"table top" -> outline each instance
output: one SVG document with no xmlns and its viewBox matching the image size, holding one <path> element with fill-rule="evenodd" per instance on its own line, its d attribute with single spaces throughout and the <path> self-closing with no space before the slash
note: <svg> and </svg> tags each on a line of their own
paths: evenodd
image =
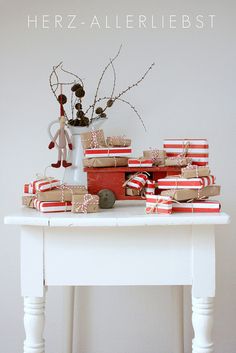
<svg viewBox="0 0 236 353">
<path fill-rule="evenodd" d="M 6 216 L 4 219 L 5 224 L 26 226 L 63 227 L 100 227 L 129 226 L 159 226 L 182 225 L 209 225 L 226 224 L 230 222 L 230 218 L 225 212 L 215 213 L 182 213 L 167 215 L 161 215 L 153 214 L 149 215 L 145 214 L 145 203 L 134 201 L 118 201 L 113 209 L 101 210 L 97 213 L 85 214 L 75 214 L 70 212 L 56 213 L 42 213 L 33 209 L 23 208 L 14 214 Z"/>
</svg>

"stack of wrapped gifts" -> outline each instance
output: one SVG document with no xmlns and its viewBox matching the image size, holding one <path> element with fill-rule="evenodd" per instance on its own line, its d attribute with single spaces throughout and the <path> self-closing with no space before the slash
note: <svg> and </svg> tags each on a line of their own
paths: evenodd
<svg viewBox="0 0 236 353">
<path fill-rule="evenodd" d="M 211 174 L 208 164 L 208 145 L 207 140 L 203 139 L 194 140 L 184 139 L 173 139 L 171 140 L 165 140 L 164 145 L 166 149 L 167 156 L 166 160 L 173 161 L 174 165 L 178 165 L 178 159 L 188 158 L 188 165 L 181 168 L 181 174 L 173 176 L 169 176 L 157 180 L 157 186 L 159 195 L 147 195 L 146 200 L 146 213 L 161 213 L 170 214 L 173 212 L 187 212 L 191 213 L 200 212 L 219 212 L 221 207 L 219 201 L 208 199 L 211 197 L 220 195 L 220 186 L 216 184 L 215 176 Z"/>
<path fill-rule="evenodd" d="M 131 139 L 121 136 L 113 136 L 105 138 L 103 130 L 94 130 L 81 134 L 81 139 L 82 147 L 84 151 L 84 157 L 83 163 L 85 167 L 123 167 L 128 165 L 128 156 L 130 156 L 132 152 L 131 143 Z"/>
<path fill-rule="evenodd" d="M 24 194 L 22 197 L 22 205 L 30 208 L 34 208 L 39 211 L 44 213 L 65 212 L 82 213 L 86 213 L 97 212 L 99 208 L 99 197 L 95 195 L 88 194 L 87 188 L 82 185 L 70 185 L 62 184 L 61 181 L 50 177 L 42 177 L 36 179 L 29 183 L 24 185 Z"/>
</svg>

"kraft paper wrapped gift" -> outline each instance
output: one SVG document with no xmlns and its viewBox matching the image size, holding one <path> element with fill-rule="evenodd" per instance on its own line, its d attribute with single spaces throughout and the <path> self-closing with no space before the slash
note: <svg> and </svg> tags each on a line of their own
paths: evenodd
<svg viewBox="0 0 236 353">
<path fill-rule="evenodd" d="M 30 208 L 34 208 L 34 201 L 36 198 L 36 196 L 34 195 L 26 195 L 22 196 L 22 205 L 27 207 Z"/>
<path fill-rule="evenodd" d="M 208 166 L 200 166 L 194 165 L 190 165 L 186 167 L 181 169 L 181 176 L 184 178 L 189 178 L 202 177 L 209 176 L 210 174 L 210 170 Z"/>
<path fill-rule="evenodd" d="M 143 151 L 143 157 L 148 159 L 152 159 L 153 160 L 153 164 L 156 166 L 160 165 L 164 165 L 166 156 L 166 151 L 164 150 L 154 149 L 151 149 Z"/>
<path fill-rule="evenodd" d="M 175 138 L 171 139 L 165 139 L 163 145 L 163 146 L 167 153 L 167 157 L 176 157 L 180 155 L 192 158 L 192 163 L 196 165 L 203 166 L 208 165 L 208 161 L 209 155 L 208 149 L 209 147 L 207 139 L 202 139 L 182 138 L 184 139 L 178 138 Z"/>
<path fill-rule="evenodd" d="M 71 202 L 72 200 L 72 195 L 80 195 L 87 194 L 87 189 L 85 186 L 81 185 L 61 185 L 56 189 L 44 192 L 37 192 L 36 195 L 38 200 L 41 201 L 62 201 Z"/>
<path fill-rule="evenodd" d="M 167 157 L 165 160 L 165 166 L 186 166 L 192 163 L 192 159 L 187 157 L 183 157 L 179 156 L 180 157 Z"/>
<path fill-rule="evenodd" d="M 190 179 L 183 178 L 180 176 L 168 176 L 165 178 L 158 179 L 158 188 L 161 189 L 201 189 L 207 186 L 215 184 L 215 177 L 211 175 L 210 176 L 194 178 L 188 178 Z"/>
<path fill-rule="evenodd" d="M 34 202 L 34 207 L 39 211 L 45 213 L 54 213 L 63 212 L 67 212 L 71 211 L 71 202 L 50 201 L 48 202 L 47 200 L 46 202 L 35 199 Z"/>
<path fill-rule="evenodd" d="M 99 197 L 96 195 L 87 194 L 85 195 L 73 195 L 72 200 L 72 212 L 75 213 L 93 213 L 98 212 L 99 208 Z"/>
<path fill-rule="evenodd" d="M 96 168 L 109 167 L 126 167 L 128 164 L 128 158 L 126 157 L 103 157 L 99 158 L 87 158 L 83 159 L 83 163 L 84 167 L 92 167 Z"/>
<path fill-rule="evenodd" d="M 81 138 L 81 142 L 83 149 L 88 149 L 92 148 L 105 147 L 106 145 L 106 143 L 104 133 L 102 129 L 98 130 L 94 130 L 80 134 Z"/>
<path fill-rule="evenodd" d="M 112 147 L 127 147 L 131 146 L 131 139 L 127 138 L 123 136 L 110 136 L 109 138 L 108 136 L 106 140 L 107 146 Z"/>
<path fill-rule="evenodd" d="M 136 189 L 126 188 L 126 195 L 129 196 L 141 196 L 141 191 Z"/>
<path fill-rule="evenodd" d="M 202 201 L 198 200 L 200 201 L 187 202 L 177 203 L 173 203 L 173 213 L 177 212 L 178 213 L 216 213 L 220 212 L 221 206 L 220 202 L 210 200 Z"/>
<path fill-rule="evenodd" d="M 161 195 L 165 196 L 169 196 L 173 198 L 174 200 L 179 201 L 185 201 L 195 199 L 199 199 L 205 197 L 209 197 L 216 196 L 220 195 L 220 186 L 218 185 L 210 185 L 200 190 L 182 189 L 177 190 L 173 189 L 169 190 L 165 190 L 161 192 Z"/>
<path fill-rule="evenodd" d="M 129 156 L 132 152 L 132 151 L 131 147 L 104 147 L 102 148 L 96 148 L 86 149 L 84 150 L 84 154 L 85 158 L 94 158 L 99 157 L 97 158 L 104 157 L 121 157 Z"/>
</svg>

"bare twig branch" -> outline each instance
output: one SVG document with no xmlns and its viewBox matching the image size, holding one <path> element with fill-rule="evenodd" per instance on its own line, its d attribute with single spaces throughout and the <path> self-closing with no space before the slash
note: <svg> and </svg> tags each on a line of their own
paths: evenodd
<svg viewBox="0 0 236 353">
<path fill-rule="evenodd" d="M 111 99 L 113 98 L 116 85 L 116 73 L 114 65 L 112 61 L 110 60 L 111 65 L 113 72 L 113 85 L 110 99 Z"/>
<path fill-rule="evenodd" d="M 79 80 L 83 88 L 84 88 L 84 84 L 82 79 L 77 75 L 67 70 L 65 70 L 61 65 L 61 70 L 66 73 L 73 76 L 78 80 Z"/>
<path fill-rule="evenodd" d="M 147 130 L 143 120 L 141 116 L 138 112 L 136 108 L 129 102 L 123 99 L 119 98 L 116 99 L 118 100 L 130 106 L 130 107 L 135 113 L 138 117 L 142 124 L 146 132 L 147 132 Z"/>
<path fill-rule="evenodd" d="M 120 53 L 122 46 L 123 45 L 121 45 L 117 53 L 109 62 L 104 69 L 98 82 L 98 83 L 95 95 L 94 100 L 92 107 L 91 119 L 93 118 L 95 107 L 97 99 L 99 89 L 105 73 L 111 64 L 116 60 Z"/>
<path fill-rule="evenodd" d="M 137 86 L 142 82 L 153 67 L 155 64 L 156 63 L 152 63 L 152 64 L 146 71 L 140 79 L 135 83 L 129 86 L 115 97 L 113 100 L 114 101 L 118 99 L 123 95 L 136 86 Z"/>
</svg>

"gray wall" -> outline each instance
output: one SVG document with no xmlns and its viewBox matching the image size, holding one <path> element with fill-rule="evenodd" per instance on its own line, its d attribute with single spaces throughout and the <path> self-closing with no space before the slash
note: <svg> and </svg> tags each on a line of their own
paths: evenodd
<svg viewBox="0 0 236 353">
<path fill-rule="evenodd" d="M 106 133 L 123 133 L 133 138 L 133 146 L 138 156 L 143 148 L 161 146 L 164 137 L 208 137 L 210 145 L 210 165 L 222 187 L 223 210 L 234 216 L 233 201 L 234 197 L 235 151 L 233 135 L 235 131 L 235 30 L 234 15 L 236 8 L 235 1 L 149 0 L 142 2 L 121 0 L 115 3 L 107 0 L 95 1 L 20 1 L 1 2 L 1 64 L 0 68 L 1 86 L 1 141 L 3 154 L 1 173 L 2 196 L 1 216 L 20 208 L 20 196 L 23 183 L 33 177 L 36 172 L 42 172 L 55 156 L 53 152 L 47 150 L 48 138 L 46 129 L 50 121 L 57 118 L 58 108 L 48 87 L 48 77 L 52 66 L 63 59 L 65 67 L 79 73 L 86 81 L 88 102 L 91 101 L 99 74 L 108 58 L 114 54 L 122 42 L 123 52 L 117 62 L 118 89 L 121 89 L 138 77 L 153 60 L 157 64 L 144 83 L 127 96 L 140 110 L 148 129 L 146 134 L 132 112 L 120 105 L 110 111 L 109 120 L 105 127 Z M 81 330 L 78 339 L 80 343 L 80 353 L 118 353 L 131 352 L 138 353 L 171 352 L 171 288 L 85 288 L 80 290 L 79 305 Z M 20 297 L 19 260 L 19 233 L 17 228 L 1 226 L 0 248 L 1 304 L 0 335 L 1 351 L 5 353 L 19 352 L 23 340 L 22 313 L 22 301 Z M 217 282 L 216 319 L 214 333 L 217 353 L 223 352 L 234 353 L 236 349 L 235 326 L 236 303 L 235 248 L 234 226 L 233 222 L 228 227 L 217 227 Z M 118 14 L 123 22 L 125 14 L 155 16 L 177 14 L 177 29 L 156 29 L 146 28 L 122 29 L 88 28 L 88 23 L 95 14 L 102 20 L 106 14 L 113 23 L 114 15 Z M 60 288 L 51 288 L 48 293 L 46 338 L 48 336 L 48 351 L 59 351 L 61 343 L 61 316 L 62 292 Z M 76 29 L 27 29 L 27 15 L 79 14 L 86 24 Z M 203 29 L 182 29 L 179 20 L 181 14 L 187 14 L 191 16 L 215 14 L 214 27 L 210 29 L 209 20 Z M 186 352 L 190 352 L 191 337 L 190 310 L 190 290 L 185 288 L 185 308 Z M 109 74 L 100 94 L 106 93 L 111 83 Z"/>
</svg>

